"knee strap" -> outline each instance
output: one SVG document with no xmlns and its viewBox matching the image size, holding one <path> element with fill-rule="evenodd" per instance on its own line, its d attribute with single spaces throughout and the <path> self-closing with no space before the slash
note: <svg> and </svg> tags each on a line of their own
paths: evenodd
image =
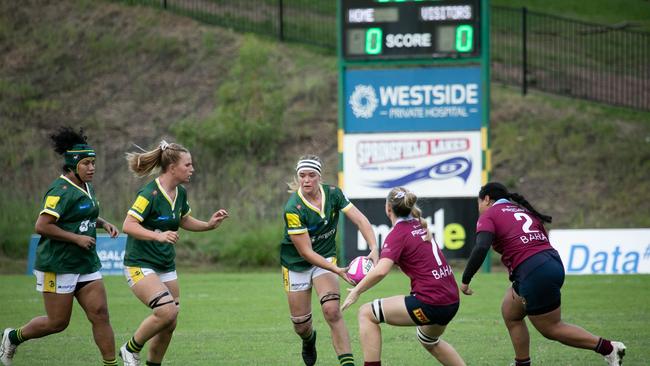
<svg viewBox="0 0 650 366">
<path fill-rule="evenodd" d="M 327 293 L 329 294 L 325 294 L 320 300 L 321 307 L 324 303 L 325 303 L 329 301 L 339 301 L 340 299 L 340 295 L 337 293 Z"/>
<path fill-rule="evenodd" d="M 380 323 L 384 322 L 385 320 L 383 310 L 383 299 L 374 299 L 372 303 L 371 309 L 374 316 L 376 320 Z"/>
<path fill-rule="evenodd" d="M 295 316 L 297 317 L 291 316 L 291 321 L 296 325 L 302 324 L 306 323 L 310 321 L 312 317 L 312 313 L 307 314 L 302 316 Z"/>
<path fill-rule="evenodd" d="M 173 297 L 171 300 L 164 302 L 160 302 L 163 297 L 167 296 L 171 296 L 169 292 L 168 291 L 164 291 L 155 296 L 148 304 L 151 309 L 155 309 L 156 308 L 170 303 L 174 303 Z"/>
<path fill-rule="evenodd" d="M 439 337 L 432 337 L 427 335 L 423 333 L 421 329 L 418 325 L 416 332 L 418 340 L 424 345 L 427 346 L 433 346 L 439 343 L 440 340 Z"/>
</svg>

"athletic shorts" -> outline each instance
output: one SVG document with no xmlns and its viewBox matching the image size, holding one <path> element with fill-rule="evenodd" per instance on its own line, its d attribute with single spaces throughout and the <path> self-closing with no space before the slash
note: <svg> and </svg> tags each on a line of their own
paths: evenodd
<svg viewBox="0 0 650 366">
<path fill-rule="evenodd" d="M 412 320 L 418 325 L 430 325 L 434 324 L 441 325 L 447 325 L 453 318 L 456 314 L 459 308 L 459 302 L 448 305 L 433 305 L 422 302 L 413 295 L 405 296 L 405 303 L 407 311 Z"/>
<path fill-rule="evenodd" d="M 163 283 L 175 280 L 177 280 L 178 276 L 176 271 L 166 272 L 158 272 L 154 270 L 149 268 L 138 267 L 134 267 L 124 266 L 124 274 L 127 280 L 128 286 L 132 287 L 138 282 L 147 276 L 153 274 L 157 274 L 160 279 Z"/>
<path fill-rule="evenodd" d="M 312 289 L 313 279 L 324 274 L 334 273 L 320 267 L 314 266 L 302 272 L 292 271 L 285 267 L 282 268 L 284 286 L 285 292 L 294 292 Z M 330 262 L 336 264 L 336 257 L 325 258 Z"/>
<path fill-rule="evenodd" d="M 37 270 L 33 270 L 33 273 L 36 277 L 36 289 L 38 292 L 64 294 L 73 293 L 79 290 L 87 283 L 97 280 L 102 279 L 102 275 L 99 271 L 88 274 L 59 274 L 51 272 L 44 272 Z"/>
<path fill-rule="evenodd" d="M 536 254 L 532 257 L 543 256 L 549 257 L 540 264 L 536 264 L 535 268 L 531 270 L 527 270 L 523 268 L 526 274 L 524 278 L 518 278 L 519 267 L 526 266 L 526 261 L 517 267 L 512 285 L 513 289 L 518 295 L 524 299 L 525 310 L 528 315 L 538 315 L 547 313 L 561 306 L 561 288 L 563 284 L 565 276 L 564 268 L 560 258 L 556 251 L 547 251 Z M 530 262 L 538 262 L 538 258 Z"/>
</svg>

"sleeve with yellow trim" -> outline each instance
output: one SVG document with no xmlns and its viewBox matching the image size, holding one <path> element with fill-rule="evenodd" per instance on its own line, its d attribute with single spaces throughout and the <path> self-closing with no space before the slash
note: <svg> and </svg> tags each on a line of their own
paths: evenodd
<svg viewBox="0 0 650 366">
<path fill-rule="evenodd" d="M 41 210 L 39 214 L 48 214 L 56 218 L 57 221 L 63 216 L 69 206 L 68 191 L 67 189 L 64 189 L 60 186 L 56 186 L 49 189 L 44 198 Z"/>
<path fill-rule="evenodd" d="M 183 190 L 184 194 L 183 193 L 184 198 L 182 207 L 181 208 L 181 216 L 184 217 L 188 216 L 191 212 L 191 208 L 187 199 L 187 193 L 184 188 L 185 187 L 179 186 L 179 188 Z"/>
<path fill-rule="evenodd" d="M 151 193 L 144 190 L 141 190 L 138 194 L 133 204 L 127 213 L 129 215 L 133 217 L 141 223 L 147 217 L 151 210 L 153 198 L 153 196 Z"/>
<path fill-rule="evenodd" d="M 345 212 L 349 210 L 349 209 L 353 207 L 353 205 L 342 191 L 341 189 L 335 186 L 333 186 L 332 198 L 335 205 L 339 210 Z"/>
<path fill-rule="evenodd" d="M 309 232 L 308 231 L 307 228 L 303 223 L 300 217 L 300 213 L 297 208 L 285 210 L 284 215 L 285 226 L 287 231 L 287 234 L 291 235 L 295 235 Z"/>
</svg>

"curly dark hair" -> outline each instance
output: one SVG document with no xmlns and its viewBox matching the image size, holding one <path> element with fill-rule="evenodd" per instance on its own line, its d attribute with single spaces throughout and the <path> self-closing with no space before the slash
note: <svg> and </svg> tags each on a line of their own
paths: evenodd
<svg viewBox="0 0 650 366">
<path fill-rule="evenodd" d="M 74 145 L 79 144 L 87 144 L 87 136 L 85 136 L 83 128 L 79 128 L 76 132 L 72 127 L 66 126 L 62 126 L 57 129 L 57 131 L 50 135 L 55 152 L 62 155 L 67 151 L 71 149 Z"/>
</svg>

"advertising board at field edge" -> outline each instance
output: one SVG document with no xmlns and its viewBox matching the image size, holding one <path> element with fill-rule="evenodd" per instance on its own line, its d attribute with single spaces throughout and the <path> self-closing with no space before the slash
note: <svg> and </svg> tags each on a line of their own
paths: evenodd
<svg viewBox="0 0 650 366">
<path fill-rule="evenodd" d="M 97 234 L 96 243 L 96 249 L 102 265 L 100 271 L 102 275 L 123 275 L 123 261 L 125 250 L 127 236 L 123 234 L 118 235 L 116 238 L 112 238 L 107 234 Z M 35 258 L 37 246 L 41 235 L 32 235 L 30 239 L 28 255 L 28 260 L 26 274 L 31 275 L 34 268 Z"/>
<path fill-rule="evenodd" d="M 344 87 L 345 109 L 344 133 L 423 131 L 456 131 L 479 130 L 481 126 L 483 97 L 480 65 L 467 67 L 430 67 L 391 69 L 376 69 L 368 70 L 362 69 L 346 70 Z"/>
<path fill-rule="evenodd" d="M 474 245 L 473 241 L 475 236 L 476 222 L 478 218 L 476 198 L 418 198 L 418 205 L 422 210 L 422 217 L 427 221 L 428 227 L 438 245 L 443 251 L 446 258 L 450 259 L 467 258 L 471 252 Z M 391 224 L 385 213 L 385 200 L 371 199 L 351 199 L 352 203 L 362 212 L 366 215 L 372 226 L 380 247 L 391 229 Z M 367 255 L 369 251 L 366 241 L 353 223 L 348 220 L 344 220 L 344 243 L 345 263 L 349 263 L 355 256 Z"/>
<path fill-rule="evenodd" d="M 650 274 L 650 227 L 641 229 L 595 229 L 553 230 L 549 231 L 549 239 L 551 243 L 558 251 L 561 257 L 567 274 Z"/>
<path fill-rule="evenodd" d="M 359 134 L 346 134 L 343 139 L 344 149 L 343 166 L 346 195 L 350 198 L 379 198 L 384 199 L 392 187 L 403 186 L 413 191 L 420 197 L 475 197 L 481 186 L 481 149 L 480 142 L 481 136 L 479 131 L 465 132 L 455 132 L 385 133 Z"/>
</svg>

